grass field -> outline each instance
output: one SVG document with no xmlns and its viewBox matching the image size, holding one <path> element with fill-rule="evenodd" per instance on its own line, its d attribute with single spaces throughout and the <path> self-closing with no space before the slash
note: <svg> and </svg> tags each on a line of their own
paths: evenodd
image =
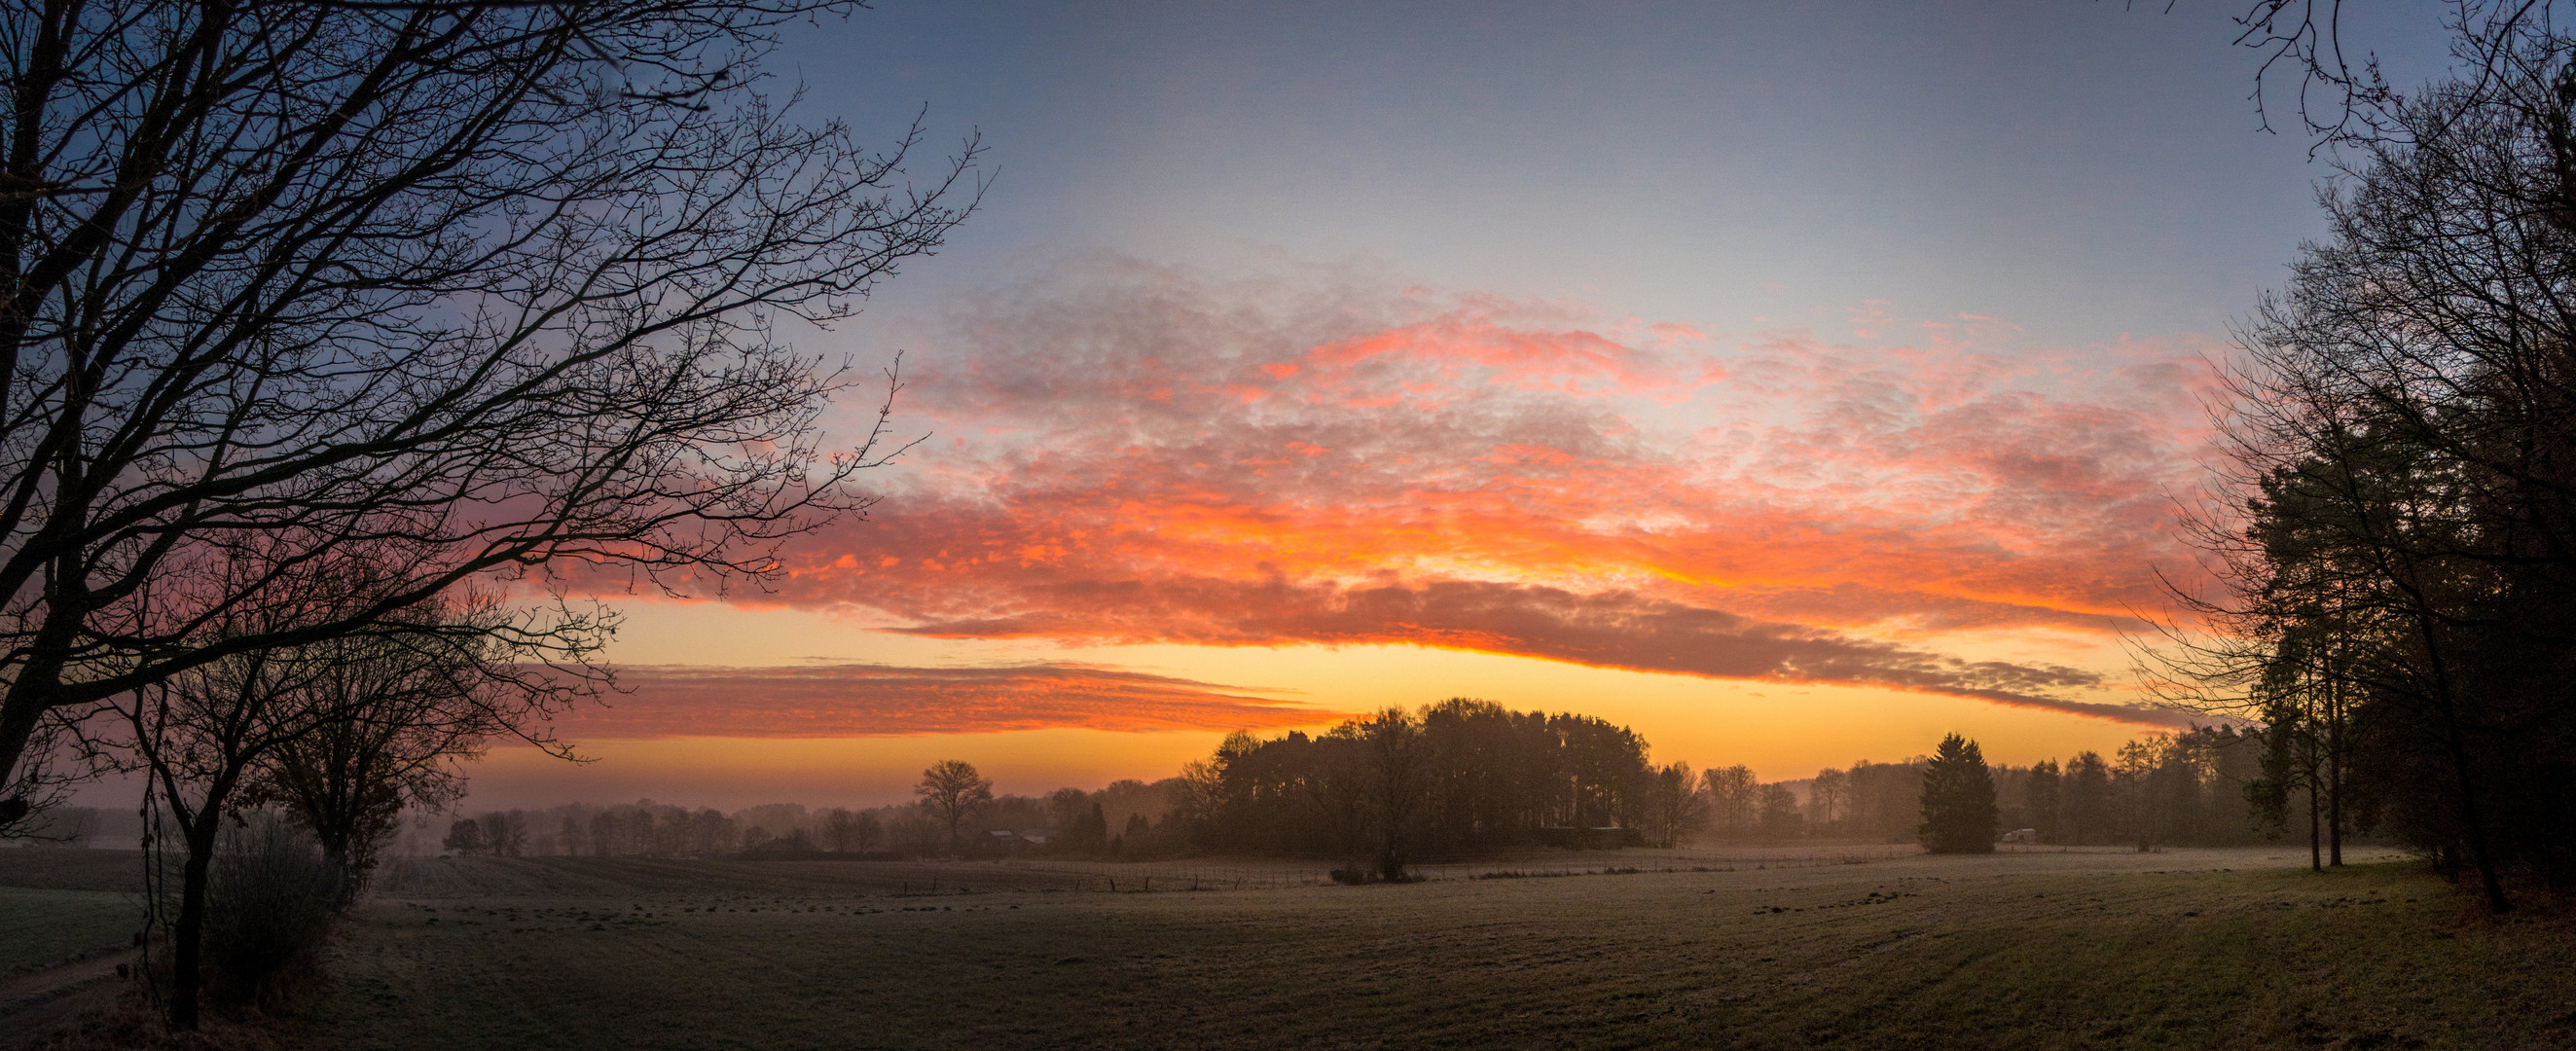
<svg viewBox="0 0 2576 1051">
<path fill-rule="evenodd" d="M 1145 892 L 1104 892 L 1115 866 L 1060 869 L 973 864 L 709 863 L 574 859 L 405 862 L 331 950 L 337 981 L 287 1034 L 309 1046 L 354 1048 L 1261 1047 L 2576 1047 L 2576 921 L 2546 909 L 2490 921 L 2446 885 L 2397 860 L 2317 877 L 2278 850 L 2019 854 L 1967 858 L 1602 854 L 1487 867 L 1526 876 L 1633 866 L 1647 871 L 1540 878 L 1447 878 L 1405 886 L 1314 886 L 1296 866 L 1200 866 L 1199 890 Z M 1229 870 L 1244 889 L 1205 890 Z"/>
<path fill-rule="evenodd" d="M 40 889 L 141 892 L 145 884 L 141 850 L 70 849 L 65 847 L 0 850 L 0 887 Z"/>
<path fill-rule="evenodd" d="M 74 957 L 124 946 L 141 926 L 143 910 L 140 898 L 134 894 L 106 891 L 43 889 L 0 886 L 0 977 L 50 966 Z"/>
</svg>

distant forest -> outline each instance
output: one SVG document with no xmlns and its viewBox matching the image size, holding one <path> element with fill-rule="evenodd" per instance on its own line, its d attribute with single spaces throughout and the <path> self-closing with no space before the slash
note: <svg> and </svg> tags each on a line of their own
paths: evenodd
<svg viewBox="0 0 2576 1051">
<path fill-rule="evenodd" d="M 1688 763 L 1651 764 L 1643 737 L 1591 716 L 1511 711 L 1490 701 L 1456 698 L 1410 712 L 1392 708 L 1313 737 L 1299 731 L 1269 740 L 1234 734 L 1209 761 L 1190 764 L 1182 778 L 1193 845 L 1216 852 L 1366 858 L 1383 878 L 1395 878 L 1410 861 L 1529 846 L 1672 846 L 1694 838 L 1781 841 L 1813 836 L 1893 842 L 1914 841 L 1923 817 L 1924 758 L 1824 770 L 1808 781 L 1764 784 L 1742 765 L 1695 772 Z M 2065 762 L 1994 768 L 2002 831 L 2031 828 L 2042 842 L 2220 844 L 2254 842 L 2263 835 L 2247 793 L 2264 778 L 2261 740 L 2220 726 L 2133 741 L 2109 759 L 2086 751 Z"/>
<path fill-rule="evenodd" d="M 1059 857 L 1142 860 L 1217 853 L 1341 860 L 1382 877 L 1412 863 L 1547 846 L 1578 848 L 1807 841 L 1912 843 L 1920 832 L 1926 759 L 1856 763 L 1799 780 L 1764 783 L 1742 764 L 1697 771 L 1688 763 L 1651 764 L 1648 742 L 1632 730 L 1583 714 L 1512 711 L 1489 701 L 1455 698 L 1409 712 L 1395 708 L 1315 734 L 1230 735 L 1213 756 L 1161 781 L 1122 780 L 1100 789 L 1063 788 L 1043 796 L 994 794 L 970 765 L 949 763 L 969 780 L 953 795 L 960 824 L 953 840 L 937 799 L 869 808 L 816 808 L 782 802 L 728 812 L 653 802 L 485 812 L 407 829 L 399 853 L 624 856 Z M 1999 834 L 2029 828 L 2038 843 L 2078 845 L 2234 845 L 2279 836 L 2282 822 L 2262 820 L 2265 741 L 2225 726 L 2136 739 L 2108 757 L 2090 751 L 2029 766 L 1994 765 Z"/>
</svg>

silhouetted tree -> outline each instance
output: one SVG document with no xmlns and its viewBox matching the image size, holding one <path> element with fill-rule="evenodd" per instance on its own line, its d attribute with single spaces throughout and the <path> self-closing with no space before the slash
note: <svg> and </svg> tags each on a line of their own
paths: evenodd
<svg viewBox="0 0 2576 1051">
<path fill-rule="evenodd" d="M 1667 848 L 1677 845 L 1682 837 L 1705 823 L 1707 796 L 1700 788 L 1696 774 L 1687 763 L 1677 762 L 1650 770 L 1651 780 L 1644 812 L 1647 819 L 1643 826 L 1644 837 L 1650 845 Z"/>
<path fill-rule="evenodd" d="M 1760 827 L 1764 836 L 1773 839 L 1793 838 L 1802 834 L 1804 830 L 1796 796 L 1787 786 L 1779 784 L 1769 784 L 1762 787 Z"/>
<path fill-rule="evenodd" d="M 1050 820 L 1057 836 L 1054 846 L 1064 852 L 1082 855 L 1095 854 L 1105 847 L 1108 836 L 1107 822 L 1102 804 L 1089 793 L 1076 788 L 1064 788 L 1050 795 L 1048 805 Z"/>
<path fill-rule="evenodd" d="M 2451 17 L 2454 73 L 2413 93 L 2369 96 L 2370 134 L 2345 140 L 2339 181 L 2322 198 L 2330 233 L 2303 249 L 2287 290 L 2264 301 L 2231 377 L 2224 492 L 2193 533 L 2222 572 L 2228 593 L 2195 609 L 2218 629 L 2175 662 L 2183 679 L 2212 701 L 2279 724 L 2268 803 L 2284 805 L 2294 776 L 2331 811 L 2338 796 L 2368 798 L 2380 827 L 2445 865 L 2466 862 L 2490 911 L 2510 909 L 2505 876 L 2524 871 L 2548 886 L 2576 885 L 2576 714 L 2564 686 L 2576 672 L 2576 370 L 2569 355 L 2576 308 L 2565 294 L 2576 271 L 2576 39 L 2558 5 L 2466 5 Z M 2325 754 L 2339 736 L 2350 772 Z M 2340 732 L 2319 708 L 2344 706 Z"/>
<path fill-rule="evenodd" d="M 993 799 L 990 782 L 982 777 L 973 765 L 959 760 L 943 760 L 926 769 L 913 790 L 921 804 L 945 829 L 949 854 L 954 855 L 960 846 L 959 831 L 962 824 Z"/>
<path fill-rule="evenodd" d="M 1108 837 L 1108 826 L 1102 804 L 1096 802 L 1091 805 L 1087 814 L 1077 819 L 1071 843 L 1075 850 L 1086 853 L 1095 853 L 1105 848 Z"/>
<path fill-rule="evenodd" d="M 827 812 L 825 820 L 825 839 L 834 853 L 845 853 L 855 849 L 857 817 L 851 810 L 836 807 Z"/>
<path fill-rule="evenodd" d="M 1048 827 L 1056 831 L 1059 842 L 1068 839 L 1087 810 L 1094 805 L 1089 793 L 1077 788 L 1066 787 L 1049 794 L 1044 802 Z"/>
<path fill-rule="evenodd" d="M 451 824 L 448 832 L 442 841 L 442 847 L 461 856 L 469 856 L 486 852 L 490 849 L 484 826 L 480 821 L 469 818 L 461 818 Z"/>
<path fill-rule="evenodd" d="M 2066 763 L 2062 786 L 2063 806 L 2060 819 L 2066 842 L 2077 844 L 2095 844 L 2109 841 L 2111 834 L 2111 789 L 2108 766 L 2098 753 L 2089 750 L 2078 753 Z"/>
<path fill-rule="evenodd" d="M 590 824 L 590 842 L 596 856 L 604 858 L 619 854 L 619 822 L 613 813 L 603 811 L 592 816 Z"/>
<path fill-rule="evenodd" d="M 482 827 L 485 846 L 493 855 L 501 857 L 518 857 L 524 851 L 526 837 L 524 815 L 519 810 L 487 812 L 478 820 Z"/>
<path fill-rule="evenodd" d="M 1844 833 L 1889 843 L 1915 841 L 1920 820 L 1921 771 L 1923 759 L 1894 763 L 1855 761 L 1847 771 L 1850 787 Z"/>
<path fill-rule="evenodd" d="M 1810 784 L 1809 821 L 1811 827 L 1820 830 L 1837 829 L 1848 813 L 1850 805 L 1851 777 L 1842 769 L 1828 768 L 1819 771 Z"/>
<path fill-rule="evenodd" d="M 1388 707 L 1366 721 L 1343 724 L 1350 728 L 1364 766 L 1368 825 L 1375 849 L 1375 869 L 1380 879 L 1402 881 L 1426 798 L 1429 758 L 1421 727 L 1411 714 L 1400 708 Z"/>
<path fill-rule="evenodd" d="M 294 701 L 316 711 L 312 730 L 277 745 L 244 795 L 248 804 L 274 803 L 315 835 L 328 861 L 338 869 L 343 904 L 353 899 L 372 873 L 380 845 L 393 834 L 404 807 L 436 811 L 463 794 L 458 764 L 480 756 L 487 739 L 508 737 L 558 748 L 543 732 L 543 719 L 579 694 L 522 662 L 530 655 L 510 644 L 500 627 L 513 618 L 492 601 L 453 604 L 433 602 L 394 614 L 369 631 L 292 649 L 296 659 L 316 663 L 320 669 Z M 556 661 L 585 662 L 599 640 L 561 637 L 576 648 L 550 655 Z"/>
<path fill-rule="evenodd" d="M 177 911 L 170 919 L 173 974 L 169 1021 L 182 1030 L 195 1025 L 201 993 L 206 882 L 223 820 L 251 801 L 260 782 L 290 752 L 343 729 L 371 699 L 336 688 L 343 653 L 320 645 L 259 647 L 195 666 L 124 694 L 112 706 L 116 728 L 101 743 L 145 775 L 148 806 L 175 821 L 185 853 Z M 381 565 L 353 558 L 301 562 L 268 589 L 270 602 L 236 610 L 205 628 L 212 646 L 229 637 L 290 635 L 295 624 L 329 622 L 370 601 L 382 583 Z M 189 588 L 173 587 L 156 598 L 160 608 L 184 609 L 239 585 L 218 575 Z M 217 574 L 277 572 L 258 558 L 214 569 Z M 554 686 L 540 685 L 528 711 L 544 712 Z"/>
<path fill-rule="evenodd" d="M 1954 733 L 1945 737 L 1925 769 L 1922 778 L 1920 841 L 1933 853 L 1984 853 L 1993 852 L 1997 821 L 1996 794 L 1993 781 L 1978 745 Z"/>
<path fill-rule="evenodd" d="M 1511 712 L 1490 702 L 1455 697 L 1403 718 L 1404 731 L 1385 713 L 1313 737 L 1300 730 L 1266 741 L 1245 733 L 1230 734 L 1210 760 L 1186 765 L 1174 816 L 1209 850 L 1385 858 L 1386 836 L 1395 829 L 1403 849 L 1477 850 L 1535 841 L 1545 829 L 1564 830 L 1579 840 L 1593 827 L 1645 825 L 1652 778 L 1645 762 L 1645 743 L 1631 731 L 1588 716 Z"/>
<path fill-rule="evenodd" d="M 2053 758 L 2034 764 L 2023 782 L 2024 812 L 2030 824 L 2046 842 L 2065 842 L 2061 818 L 2063 793 L 2059 765 Z"/>
<path fill-rule="evenodd" d="M 355 633 L 480 575 L 612 561 L 678 588 L 704 575 L 769 577 L 776 540 L 869 503 L 852 481 L 876 462 L 869 435 L 836 452 L 820 440 L 819 407 L 849 381 L 786 345 L 778 321 L 840 319 L 903 260 L 933 250 L 972 203 L 958 198 L 974 145 L 914 187 L 902 175 L 917 132 L 880 155 L 860 150 L 840 124 L 797 125 L 755 72 L 781 24 L 857 5 L 803 0 L 239 4 L 106 0 L 12 4 L 0 25 L 0 76 L 12 116 L 0 127 L 0 477 L 0 831 L 30 809 L 28 746 L 44 721 L 240 655 Z M 355 548 L 404 568 L 401 580 L 326 619 L 244 630 L 302 565 Z"/>
<path fill-rule="evenodd" d="M 1748 766 L 1736 765 L 1731 767 L 1710 769 L 1704 773 L 1704 787 L 1712 819 L 1719 834 L 1730 838 L 1751 835 L 1756 828 L 1760 817 L 1760 782 Z"/>
</svg>

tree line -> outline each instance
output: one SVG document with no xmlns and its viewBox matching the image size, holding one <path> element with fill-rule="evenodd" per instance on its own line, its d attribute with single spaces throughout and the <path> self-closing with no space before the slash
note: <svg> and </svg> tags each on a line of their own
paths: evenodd
<svg viewBox="0 0 2576 1051">
<path fill-rule="evenodd" d="M 1556 836 L 1571 845 L 1630 829 L 1667 840 L 1676 820 L 1675 805 L 1698 786 L 1684 783 L 1678 793 L 1646 763 L 1646 742 L 1632 731 L 1591 716 L 1510 711 L 1492 702 L 1455 697 L 1414 712 L 1390 708 L 1313 735 L 1298 730 L 1266 741 L 1241 732 L 1228 737 L 1211 759 L 1185 767 L 1185 817 L 1202 849 L 1231 853 L 1340 855 L 1366 861 L 1379 878 L 1398 879 L 1417 855 L 1488 849 Z"/>
<path fill-rule="evenodd" d="M 2465 5 L 2452 23 L 2456 72 L 2405 95 L 2374 86 L 2357 101 L 2364 116 L 2336 140 L 2337 177 L 2320 193 L 2329 232 L 2301 252 L 2286 290 L 2265 298 L 2244 331 L 2222 411 L 2226 472 L 2191 526 L 2220 587 L 2181 595 L 2202 625 L 2175 629 L 2159 665 L 2173 698 L 2265 725 L 2265 807 L 2316 826 L 2336 861 L 2347 830 L 2376 828 L 2424 853 L 2446 872 L 2470 874 L 2489 910 L 2510 909 L 2514 882 L 2557 893 L 2576 883 L 2576 708 L 2567 697 L 2576 663 L 2576 321 L 2576 112 L 2576 43 L 2554 5 Z"/>
<path fill-rule="evenodd" d="M 577 803 L 538 809 L 493 810 L 459 815 L 433 827 L 424 816 L 408 841 L 395 844 L 407 853 L 510 857 L 551 856 L 701 858 L 737 857 L 972 858 L 1047 856 L 1111 859 L 1172 857 L 1188 852 L 1189 840 L 1171 819 L 1178 778 L 1151 783 L 1126 778 L 1094 790 L 1066 787 L 1041 796 L 963 792 L 952 839 L 946 811 L 927 800 L 870 807 L 810 808 L 800 803 L 771 803 L 728 811 L 644 800 L 608 805 Z M 971 764 L 951 760 L 962 775 L 990 788 Z"/>
<path fill-rule="evenodd" d="M 1977 743 L 1954 734 L 1944 739 L 1933 756 L 1900 764 L 1857 764 L 1851 772 L 1824 770 L 1812 790 L 1821 810 L 1845 794 L 1870 800 L 1838 828 L 1893 843 L 1915 838 L 1937 852 L 1975 852 L 1989 848 L 1999 834 L 2022 832 L 2028 842 L 2065 845 L 2135 844 L 2141 850 L 2160 845 L 2211 846 L 2245 845 L 2276 838 L 2284 831 L 2286 813 L 2268 803 L 2275 789 L 2264 768 L 2266 737 L 2221 725 L 2149 736 L 2126 743 L 2108 760 L 2095 751 L 2081 751 L 2062 763 L 2052 758 L 2024 767 L 1989 765 Z"/>
<path fill-rule="evenodd" d="M 1802 781 L 1764 782 L 1743 764 L 1695 772 L 1689 763 L 1652 764 L 1642 736 L 1593 716 L 1511 711 L 1494 702 L 1455 697 L 1412 712 L 1392 709 L 1315 734 L 1229 735 L 1213 756 L 1161 781 L 1120 780 L 1095 791 L 1068 786 L 1040 796 L 1000 794 L 972 763 L 946 759 L 924 770 L 912 803 L 855 808 L 776 803 L 728 811 L 651 802 L 486 812 L 453 819 L 442 838 L 410 846 L 464 855 L 626 857 L 1053 857 L 1147 859 L 1218 854 L 1301 856 L 1383 863 L 1389 850 L 1402 862 L 1544 846 L 1580 848 L 1817 840 L 1899 843 L 1922 839 L 1927 788 L 1941 755 L 1826 769 Z M 2267 736 L 2220 725 L 2135 739 L 2107 758 L 2090 750 L 2025 766 L 1973 764 L 1985 786 L 1983 838 L 2029 829 L 2031 842 L 2062 845 L 2219 846 L 2265 842 L 2297 823 L 2296 813 L 2268 805 Z M 1378 795 L 1393 787 L 1411 794 L 1395 802 Z M 1400 818 L 1390 845 L 1383 819 Z M 1399 736 L 1371 746 L 1370 734 Z"/>
<path fill-rule="evenodd" d="M 1742 764 L 1695 772 L 1689 763 L 1653 764 L 1647 742 L 1634 731 L 1588 715 L 1513 711 L 1489 701 L 1454 697 L 1414 711 L 1391 708 L 1315 735 L 1297 730 L 1271 739 L 1231 734 L 1211 758 L 1184 768 L 1177 820 L 1189 826 L 1191 847 L 1204 852 L 1343 857 L 1366 863 L 1377 879 L 1399 879 L 1409 861 L 1532 846 L 1674 846 L 1691 839 L 1780 841 L 1814 837 L 1905 843 L 1919 837 L 1928 758 L 1827 769 L 1805 782 L 1764 783 Z M 2264 737 L 2220 725 L 2132 740 L 2108 759 L 2090 751 L 2025 767 L 1978 767 L 1995 791 L 1996 832 L 2028 828 L 2040 843 L 2226 845 L 2256 842 L 2277 832 L 2286 814 L 2271 806 Z"/>
</svg>

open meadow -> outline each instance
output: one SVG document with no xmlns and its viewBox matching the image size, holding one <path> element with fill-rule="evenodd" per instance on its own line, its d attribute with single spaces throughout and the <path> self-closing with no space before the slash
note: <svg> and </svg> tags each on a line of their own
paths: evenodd
<svg viewBox="0 0 2576 1051">
<path fill-rule="evenodd" d="M 334 983 L 286 1032 L 294 1042 L 330 1048 L 1283 1047 L 2576 1047 L 2576 923 L 2545 907 L 2496 919 L 2416 865 L 2392 857 L 2317 876 L 2283 848 L 1930 857 L 1871 848 L 1847 859 L 1813 852 L 1563 854 L 1557 861 L 1454 869 L 1425 883 L 1352 887 L 1313 883 L 1305 869 L 1258 865 L 1192 866 L 1054 868 L 992 864 L 443 859 L 403 862 L 330 949 Z"/>
<path fill-rule="evenodd" d="M 144 920 L 140 851 L 28 849 L 0 852 L 0 980 L 126 947 Z"/>
</svg>

